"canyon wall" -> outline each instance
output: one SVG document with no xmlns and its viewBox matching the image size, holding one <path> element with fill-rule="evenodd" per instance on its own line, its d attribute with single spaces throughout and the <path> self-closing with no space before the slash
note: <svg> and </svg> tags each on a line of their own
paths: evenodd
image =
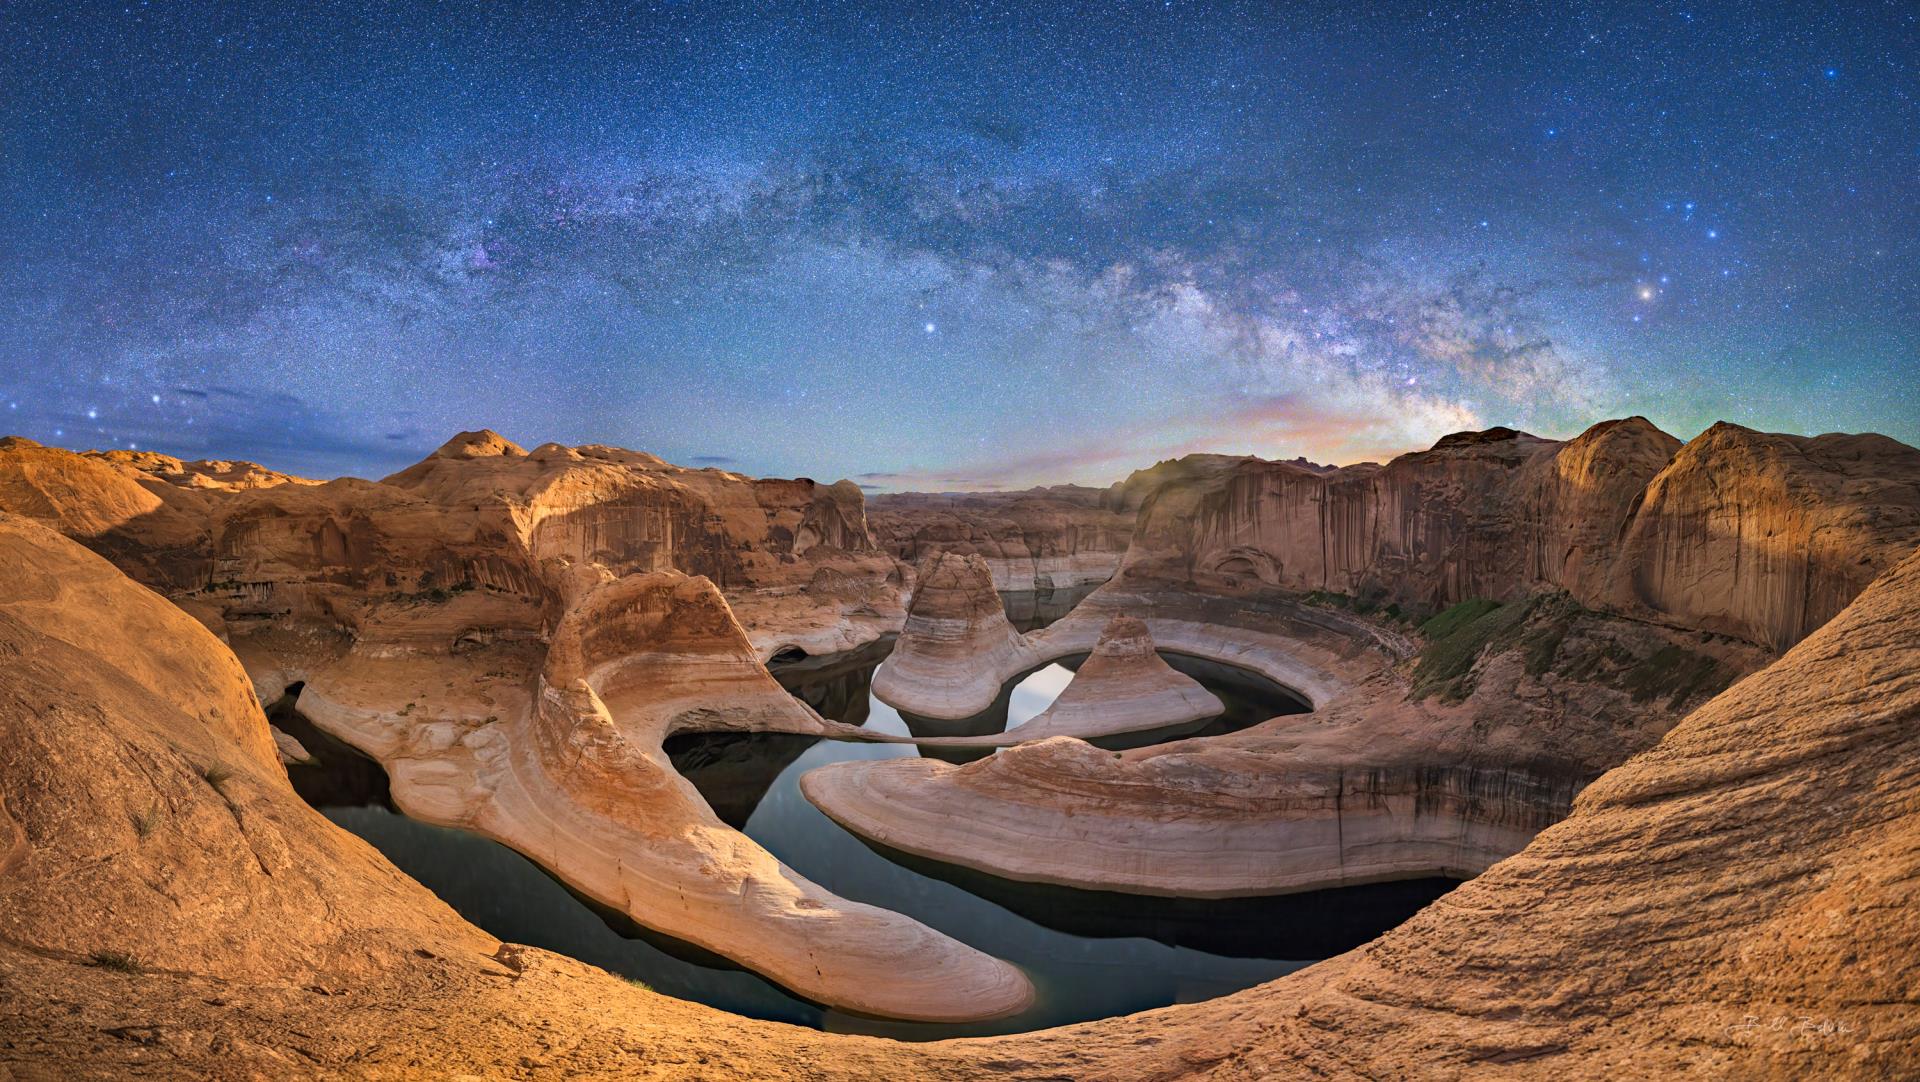
<svg viewBox="0 0 1920 1082">
<path fill-rule="evenodd" d="M 1803 437 L 1761 433 L 1722 423 L 1683 446 L 1641 417 L 1600 423 L 1569 442 L 1545 440 L 1508 429 L 1457 434 L 1387 463 L 1328 471 L 1251 459 L 1218 461 L 1145 495 L 1124 572 L 1230 591 L 1264 585 L 1302 592 L 1323 591 L 1429 612 L 1472 597 L 1508 598 L 1555 588 L 1594 608 L 1689 628 L 1719 632 L 1782 650 L 1827 620 L 1878 574 L 1920 541 L 1920 451 L 1878 435 Z"/>
<path fill-rule="evenodd" d="M 348 477 L 323 483 L 294 479 L 244 463 L 184 463 L 166 456 L 120 452 L 78 454 L 17 439 L 0 440 L 0 508 L 43 521 L 106 555 L 132 574 L 234 633 L 297 626 L 334 628 L 350 636 L 375 635 L 422 648 L 454 649 L 482 638 L 545 635 L 585 576 L 672 570 L 708 577 L 760 622 L 798 624 L 797 636 L 858 643 L 890 629 L 903 617 L 901 570 L 873 543 L 858 486 L 748 477 L 715 469 L 683 469 L 647 454 L 610 447 L 545 444 L 528 452 L 490 431 L 461 433 L 424 460 L 377 483 Z"/>
<path fill-rule="evenodd" d="M 1048 590 L 1104 581 L 1115 572 L 1131 538 L 1134 516 L 1110 491 L 1071 485 L 1017 492 L 989 493 L 905 493 L 876 496 L 869 503 L 868 519 L 878 545 L 901 561 L 916 565 L 942 553 L 982 556 L 991 570 L 996 589 L 1010 591 Z"/>
</svg>

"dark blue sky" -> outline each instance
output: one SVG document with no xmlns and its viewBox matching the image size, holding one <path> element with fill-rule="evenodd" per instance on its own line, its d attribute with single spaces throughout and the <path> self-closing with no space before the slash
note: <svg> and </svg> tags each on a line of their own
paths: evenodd
<svg viewBox="0 0 1920 1082">
<path fill-rule="evenodd" d="M 1163 456 L 1203 449 L 1349 462 L 1412 448 L 1457 429 L 1504 423 L 1563 437 L 1600 418 L 1640 412 L 1683 437 L 1718 419 L 1784 431 L 1877 430 L 1920 443 L 1920 10 L 1911 5 L 1341 6 L 1198 3 L 853 5 L 597 4 L 190 4 L 6 4 L 0 18 L 0 427 L 53 443 L 256 459 L 307 474 L 384 474 L 463 428 L 492 426 L 521 441 L 610 442 L 758 473 L 858 476 L 877 489 L 1111 480 Z"/>
</svg>

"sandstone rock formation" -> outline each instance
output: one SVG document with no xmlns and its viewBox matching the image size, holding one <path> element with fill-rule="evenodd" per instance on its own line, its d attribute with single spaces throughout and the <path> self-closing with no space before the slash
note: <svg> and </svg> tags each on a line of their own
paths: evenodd
<svg viewBox="0 0 1920 1082">
<path fill-rule="evenodd" d="M 1118 614 L 1107 622 L 1091 652 L 1067 686 L 1047 708 L 1025 722 L 1002 731 L 968 735 L 936 735 L 900 737 L 862 731 L 859 738 L 881 742 L 913 743 L 926 748 L 1000 748 L 1061 736 L 1096 741 L 1148 733 L 1166 733 L 1220 715 L 1225 708 L 1219 699 L 1194 679 L 1172 668 L 1159 656 L 1145 623 L 1132 617 Z"/>
<path fill-rule="evenodd" d="M 1910 896 L 1920 855 L 1920 552 L 1904 560 L 1777 662 L 1699 708 L 1652 750 L 1589 786 L 1565 821 L 1377 942 L 1270 984 L 1217 1000 L 1018 1037 L 908 1045 L 759 1024 L 655 995 L 563 957 L 493 942 L 291 795 L 239 665 L 216 639 L 102 562 L 41 528 L 0 520 L 0 769 L 0 1063 L 16 1077 L 387 1077 L 566 1073 L 590 1077 L 829 1078 L 1520 1077 L 1896 1078 L 1920 1072 L 1920 928 Z"/>
<path fill-rule="evenodd" d="M 572 606 L 555 631 L 529 707 L 503 697 L 495 724 L 454 709 L 454 695 L 437 695 L 422 718 L 402 720 L 389 688 L 408 686 L 404 674 L 355 666 L 346 687 L 317 672 L 302 693 L 303 708 L 314 722 L 379 757 L 392 777 L 395 802 L 415 818 L 474 829 L 531 856 L 581 892 L 651 927 L 733 959 L 818 1002 L 874 1015 L 940 1021 L 994 1017 L 1024 1009 L 1034 993 L 1020 972 L 895 913 L 843 900 L 794 873 L 745 836 L 720 823 L 694 788 L 673 771 L 660 746 L 677 731 L 825 732 L 831 728 L 781 689 L 761 666 L 717 591 L 706 580 L 660 572 L 609 580 Z M 479 676 L 443 662 L 433 675 Z M 922 964 L 901 968 L 900 957 L 916 957 Z"/>
<path fill-rule="evenodd" d="M 868 521 L 880 546 L 903 562 L 918 565 L 941 553 L 981 556 L 987 563 L 996 589 L 1010 591 L 1047 591 L 1106 580 L 1116 571 L 1132 534 L 1134 509 L 1119 507 L 1106 490 L 1068 485 L 1020 492 L 980 493 L 901 493 L 875 496 L 869 503 Z"/>
<path fill-rule="evenodd" d="M 992 705 L 1005 681 L 1015 673 L 1032 666 L 1027 640 L 1012 628 L 994 586 L 991 569 L 982 556 L 939 553 L 921 571 L 905 624 L 892 652 L 873 677 L 873 692 L 879 699 L 903 710 L 933 718 L 954 719 L 977 715 Z"/>
<path fill-rule="evenodd" d="M 1162 483 L 1144 503 L 1124 572 L 1218 590 L 1265 586 L 1336 593 L 1430 611 L 1474 597 L 1510 598 L 1543 588 L 1563 589 L 1585 605 L 1685 627 L 1731 634 L 1780 650 L 1831 616 L 1871 578 L 1920 541 L 1920 452 L 1880 436 L 1787 437 L 1718 424 L 1684 447 L 1637 416 L 1599 424 L 1565 444 L 1504 429 L 1448 436 L 1428 451 L 1327 473 L 1252 459 L 1204 462 L 1187 480 Z"/>
<path fill-rule="evenodd" d="M 1175 726 L 1219 715 L 1224 705 L 1194 679 L 1173 669 L 1158 655 L 1146 623 L 1124 614 L 1108 621 L 1088 659 L 1076 670 L 1073 680 L 1044 711 L 1004 734 L 1011 743 L 1065 736 L 1086 740 Z"/>
<path fill-rule="evenodd" d="M 1523 847 L 1534 833 L 1563 817 L 1580 785 L 1657 740 L 1698 696 L 1672 664 L 1682 654 L 1738 674 L 1764 663 L 1760 650 L 1734 642 L 1703 643 L 1678 633 L 1579 610 L 1543 605 L 1473 665 L 1476 683 L 1458 699 L 1415 694 L 1416 643 L 1352 615 L 1281 597 L 1210 598 L 1119 580 L 1102 589 L 1065 620 L 1024 639 L 1025 659 L 1065 655 L 1119 613 L 1142 613 L 1157 645 L 1249 669 L 1302 694 L 1315 712 L 1282 716 L 1245 731 L 1113 755 L 1067 739 L 1026 744 L 961 768 L 922 758 L 838 763 L 809 773 L 801 784 L 810 801 L 848 829 L 898 850 L 1017 880 L 1132 893 L 1208 897 L 1280 893 L 1427 875 L 1469 876 Z M 1578 678 L 1528 670 L 1545 643 Z M 1649 685 L 1652 673 L 1668 674 L 1668 683 Z"/>
<path fill-rule="evenodd" d="M 749 479 L 715 470 L 682 470 L 635 451 L 547 444 L 528 453 L 493 432 L 462 433 L 426 460 L 385 480 L 223 487 L 178 480 L 187 473 L 15 443 L 0 451 L 0 500 L 97 546 L 155 587 L 175 594 L 242 656 L 263 700 L 298 686 L 301 713 L 383 763 L 392 776 L 394 801 L 415 818 L 471 828 L 512 845 L 582 892 L 652 927 L 728 955 L 817 1001 L 878 1015 L 949 1020 L 1012 1013 L 1032 996 L 1023 974 L 899 915 L 847 902 L 803 880 L 715 817 L 659 750 L 674 730 L 763 729 L 818 733 L 830 728 L 774 684 L 757 659 L 795 641 L 834 647 L 891 631 L 903 616 L 897 567 L 866 538 L 857 487 Z M 712 584 L 673 568 L 704 567 L 729 580 L 769 641 L 755 649 Z M 605 684 L 645 672 L 645 704 L 632 705 Z M 603 658 L 580 644 L 624 631 L 623 655 Z M 925 970 L 903 970 L 894 961 L 902 949 L 932 960 Z"/>
</svg>

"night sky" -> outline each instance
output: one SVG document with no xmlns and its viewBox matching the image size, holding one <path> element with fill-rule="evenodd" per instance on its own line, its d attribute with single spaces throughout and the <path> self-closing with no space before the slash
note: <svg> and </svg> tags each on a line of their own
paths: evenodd
<svg viewBox="0 0 1920 1082">
<path fill-rule="evenodd" d="M 249 458 L 307 475 L 384 475 L 465 428 L 492 427 L 521 442 L 608 442 L 758 474 L 854 477 L 876 490 L 1112 481 L 1157 459 L 1201 449 L 1349 463 L 1423 446 L 1449 431 L 1500 424 L 1566 437 L 1601 418 L 1640 412 L 1682 438 L 1721 418 L 1777 432 L 1877 431 L 1920 444 L 1920 4 L 1415 7 L 1189 3 L 852 5 L 597 4 L 0 3 L 0 428 L 54 444 Z"/>
</svg>

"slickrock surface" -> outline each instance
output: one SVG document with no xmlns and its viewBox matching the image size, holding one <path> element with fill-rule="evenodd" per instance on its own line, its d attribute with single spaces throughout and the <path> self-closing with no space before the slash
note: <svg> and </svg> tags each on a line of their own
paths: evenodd
<svg viewBox="0 0 1920 1082">
<path fill-rule="evenodd" d="M 516 848 L 586 895 L 648 926 L 737 961 L 820 1003 L 881 1016 L 940 1021 L 995 1017 L 1024 1009 L 1033 993 L 1021 972 L 893 912 L 844 900 L 791 871 L 746 836 L 720 822 L 692 785 L 676 774 L 660 745 L 681 731 L 828 732 L 834 730 L 768 676 L 717 590 L 705 579 L 657 571 L 604 581 L 568 607 L 532 683 L 512 677 L 513 655 L 499 651 L 435 658 L 370 656 L 358 647 L 331 664 L 306 670 L 298 707 L 312 722 L 379 759 L 390 775 L 394 800 L 412 818 L 472 830 Z M 922 965 L 901 967 L 901 957 L 920 958 Z"/>
<path fill-rule="evenodd" d="M 902 493 L 873 496 L 868 504 L 868 521 L 878 545 L 900 560 L 916 566 L 941 553 L 981 556 L 988 564 L 996 590 L 1045 591 L 1104 581 L 1115 572 L 1131 538 L 1135 508 L 1123 508 L 1110 490 L 1071 486 L 1056 486 L 1019 492 L 971 493 Z"/>
<path fill-rule="evenodd" d="M 1446 437 L 1428 451 L 1400 456 L 1383 467 L 1366 465 L 1325 472 L 1261 460 L 1207 461 L 1186 478 L 1162 483 L 1145 501 L 1124 572 L 1218 590 L 1265 586 L 1338 593 L 1432 611 L 1475 597 L 1512 598 L 1543 588 L 1562 589 L 1589 607 L 1742 638 L 1781 650 L 1829 618 L 1869 581 L 1920 541 L 1920 451 L 1878 435 L 1804 437 L 1759 433 L 1723 422 L 1684 445 L 1637 417 L 1601 423 L 1565 444 L 1501 428 Z"/>
<path fill-rule="evenodd" d="M 873 692 L 881 700 L 900 709 L 932 718 L 958 719 L 977 715 L 992 705 L 1006 679 L 1036 663 L 1025 638 L 1010 625 L 984 557 L 940 553 L 922 568 L 905 624 L 893 650 L 874 675 Z"/>
<path fill-rule="evenodd" d="M 1610 1077 L 1903 1078 L 1920 1073 L 1920 918 L 1911 886 L 1920 876 L 1920 552 L 1907 559 L 1784 657 L 1697 710 L 1653 749 L 1588 787 L 1566 820 L 1372 945 L 1227 998 L 1018 1037 L 908 1045 L 752 1022 L 653 994 L 563 957 L 493 942 L 292 795 L 239 665 L 213 636 L 95 558 L 36 526 L 0 519 L 0 592 L 0 866 L 0 1065 L 17 1078 L 195 1077 L 980 1078 Z"/>
</svg>

